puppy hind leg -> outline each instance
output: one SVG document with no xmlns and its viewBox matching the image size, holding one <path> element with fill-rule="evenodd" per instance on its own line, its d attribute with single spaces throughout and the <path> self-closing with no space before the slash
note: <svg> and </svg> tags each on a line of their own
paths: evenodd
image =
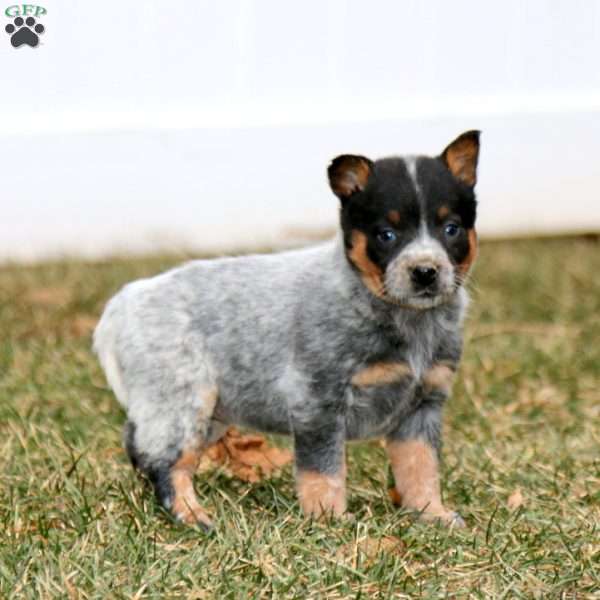
<svg viewBox="0 0 600 600">
<path fill-rule="evenodd" d="M 172 501 L 170 509 L 174 517 L 178 520 L 189 525 L 199 524 L 206 531 L 212 529 L 212 522 L 208 515 L 201 507 L 198 501 L 193 485 L 193 476 L 199 463 L 200 456 L 200 452 L 193 450 L 184 450 L 177 461 L 172 466 L 169 471 L 169 480 L 173 492 Z"/>
<path fill-rule="evenodd" d="M 193 485 L 193 476 L 200 460 L 202 450 L 206 447 L 210 428 L 210 421 L 217 397 L 216 389 L 203 391 L 199 402 L 187 404 L 185 409 L 179 409 L 176 414 L 162 412 L 137 420 L 130 418 L 125 428 L 125 445 L 133 466 L 147 475 L 153 485 L 158 502 L 178 520 L 191 525 L 197 524 L 207 530 L 212 527 L 211 520 L 198 502 Z"/>
</svg>

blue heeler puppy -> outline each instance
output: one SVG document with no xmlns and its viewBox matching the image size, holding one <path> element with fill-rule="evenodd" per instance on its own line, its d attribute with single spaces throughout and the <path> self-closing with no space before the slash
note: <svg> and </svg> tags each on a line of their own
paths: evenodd
<svg viewBox="0 0 600 600">
<path fill-rule="evenodd" d="M 395 480 L 395 493 L 404 507 L 420 512 L 423 518 L 461 524 L 460 516 L 445 507 L 440 497 L 439 463 L 441 416 L 461 354 L 461 330 L 468 299 L 463 284 L 476 255 L 476 201 L 474 193 L 479 147 L 479 131 L 468 131 L 456 139 L 437 157 L 387 158 L 373 162 L 363 156 L 345 155 L 335 158 L 328 169 L 330 186 L 341 202 L 341 233 L 336 240 L 303 250 L 267 255 L 194 261 L 159 276 L 130 283 L 109 302 L 93 337 L 95 348 L 112 389 L 128 414 L 124 440 L 131 460 L 153 482 L 159 502 L 181 521 L 211 527 L 211 521 L 197 501 L 192 480 L 202 449 L 219 439 L 231 423 L 294 436 L 295 474 L 300 505 L 306 514 L 345 513 L 345 443 L 349 440 L 384 437 Z"/>
</svg>

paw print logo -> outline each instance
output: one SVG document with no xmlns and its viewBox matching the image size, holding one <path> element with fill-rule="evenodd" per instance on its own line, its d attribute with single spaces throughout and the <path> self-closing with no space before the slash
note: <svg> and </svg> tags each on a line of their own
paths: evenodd
<svg viewBox="0 0 600 600">
<path fill-rule="evenodd" d="M 5 30 L 11 36 L 10 40 L 12 45 L 16 48 L 24 44 L 28 45 L 31 47 L 36 47 L 39 42 L 39 34 L 42 34 L 46 30 L 42 24 L 36 24 L 36 20 L 30 16 L 25 20 L 21 17 L 16 17 L 13 24 L 6 25 Z"/>
</svg>

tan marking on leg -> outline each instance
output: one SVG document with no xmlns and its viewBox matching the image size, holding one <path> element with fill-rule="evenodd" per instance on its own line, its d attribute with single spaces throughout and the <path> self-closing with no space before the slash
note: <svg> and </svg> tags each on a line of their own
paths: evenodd
<svg viewBox="0 0 600 600">
<path fill-rule="evenodd" d="M 211 421 L 218 398 L 218 389 L 215 385 L 214 387 L 208 387 L 200 391 L 200 395 L 202 399 L 202 404 L 198 411 L 196 416 L 198 433 L 198 437 L 197 444 L 199 448 L 204 447 L 207 443 L 206 437 L 208 433 L 208 429 Z"/>
<path fill-rule="evenodd" d="M 187 524 L 193 525 L 199 522 L 208 527 L 212 526 L 211 520 L 200 506 L 195 493 L 193 485 L 193 476 L 199 462 L 200 454 L 197 450 L 189 450 L 184 452 L 180 458 L 174 465 L 171 470 L 171 481 L 174 491 L 174 495 L 172 507 L 172 512 L 176 518 Z"/>
<path fill-rule="evenodd" d="M 387 217 L 390 222 L 396 225 L 399 224 L 401 219 L 400 214 L 398 210 L 392 210 L 388 212 Z"/>
<path fill-rule="evenodd" d="M 329 475 L 313 471 L 297 470 L 296 478 L 297 491 L 301 507 L 305 515 L 310 515 L 317 518 L 323 515 L 333 515 L 340 518 L 346 511 L 346 491 L 345 487 L 346 471 L 345 465 L 337 475 Z"/>
<path fill-rule="evenodd" d="M 443 205 L 438 209 L 437 214 L 439 220 L 441 221 L 443 220 L 449 215 L 450 211 L 448 207 L 449 206 Z"/>
<path fill-rule="evenodd" d="M 412 373 L 411 369 L 406 363 L 400 362 L 381 362 L 370 365 L 354 374 L 351 380 L 352 385 L 360 387 L 383 385 L 399 382 L 409 377 Z"/>
<path fill-rule="evenodd" d="M 201 390 L 200 394 L 202 398 L 203 402 L 202 406 L 199 411 L 198 415 L 200 419 L 201 418 L 210 420 L 214 411 L 215 406 L 218 399 L 218 389 L 215 385 L 214 387 L 209 387 Z"/>
<path fill-rule="evenodd" d="M 208 443 L 207 434 L 210 423 L 218 397 L 218 388 L 214 386 L 201 389 L 199 393 L 202 399 L 202 403 L 196 415 L 197 427 L 197 436 L 191 448 L 186 449 L 171 469 L 171 481 L 174 491 L 172 511 L 176 518 L 190 525 L 201 523 L 208 527 L 212 526 L 211 520 L 199 504 L 193 486 L 193 476 L 200 462 L 201 450 Z"/>
<path fill-rule="evenodd" d="M 360 272 L 364 284 L 372 293 L 381 298 L 385 297 L 383 281 L 383 273 L 381 269 L 371 261 L 367 254 L 367 236 L 362 232 L 355 229 L 352 233 L 352 247 L 348 252 L 348 257 Z"/>
<path fill-rule="evenodd" d="M 387 442 L 387 450 L 395 480 L 396 493 L 394 498 L 401 501 L 403 507 L 421 512 L 423 518 L 427 520 L 440 519 L 446 522 L 452 522 L 455 518 L 455 513 L 446 509 L 441 500 L 438 459 L 435 450 L 428 444 L 420 440 Z"/>
<path fill-rule="evenodd" d="M 457 269 L 463 278 L 465 277 L 469 271 L 477 256 L 478 246 L 477 235 L 475 229 L 469 229 L 467 233 L 468 235 L 469 247 L 469 251 L 465 259 L 458 265 Z"/>
<path fill-rule="evenodd" d="M 446 394 L 450 393 L 454 377 L 454 370 L 446 364 L 441 363 L 433 366 L 430 370 L 426 372 L 423 378 L 423 385 L 426 391 L 440 391 Z"/>
</svg>

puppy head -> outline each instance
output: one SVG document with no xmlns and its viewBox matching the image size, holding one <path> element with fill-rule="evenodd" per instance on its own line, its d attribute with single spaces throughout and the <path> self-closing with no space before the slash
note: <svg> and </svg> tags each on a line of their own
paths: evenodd
<svg viewBox="0 0 600 600">
<path fill-rule="evenodd" d="M 458 137 L 437 157 L 386 158 L 374 162 L 362 156 L 343 155 L 334 159 L 328 169 L 330 186 L 341 201 L 341 221 L 347 258 L 369 290 L 384 301 L 415 309 L 428 309 L 450 300 L 462 284 L 476 256 L 477 242 L 475 230 L 476 202 L 474 191 L 479 150 L 479 131 L 469 131 Z"/>
</svg>

